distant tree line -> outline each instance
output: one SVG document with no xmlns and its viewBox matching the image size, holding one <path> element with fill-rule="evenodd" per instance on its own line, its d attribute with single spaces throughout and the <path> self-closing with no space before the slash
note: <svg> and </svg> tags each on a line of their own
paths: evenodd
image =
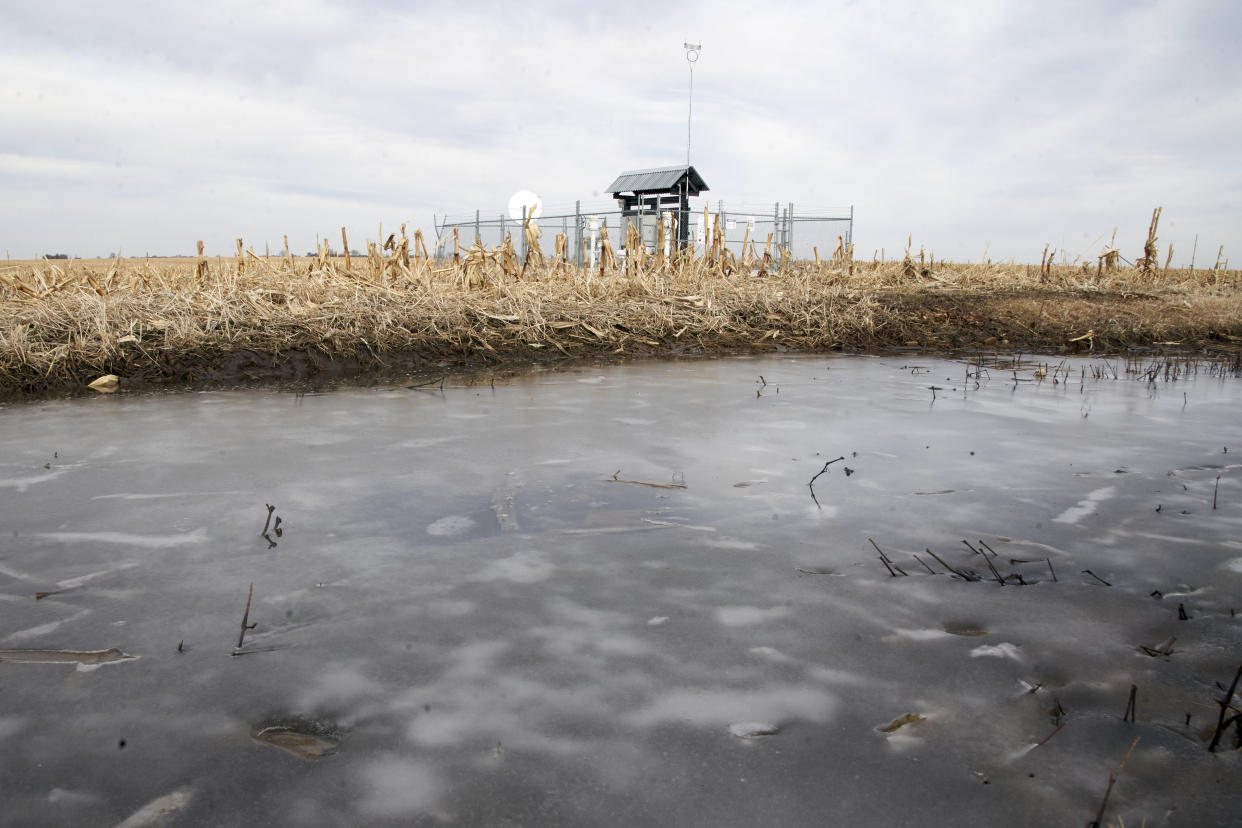
<svg viewBox="0 0 1242 828">
<path fill-rule="evenodd" d="M 53 254 L 45 254 L 44 258 L 51 260 L 66 260 L 70 258 L 68 254 L 60 253 Z"/>
</svg>

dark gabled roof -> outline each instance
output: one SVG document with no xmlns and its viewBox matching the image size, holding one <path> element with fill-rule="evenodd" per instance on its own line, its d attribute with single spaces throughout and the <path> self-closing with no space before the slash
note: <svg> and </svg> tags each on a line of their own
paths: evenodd
<svg viewBox="0 0 1242 828">
<path fill-rule="evenodd" d="M 689 188 L 693 196 L 709 189 L 702 177 L 693 166 L 675 166 L 626 171 L 622 173 L 604 190 L 615 195 L 624 192 L 637 194 L 655 192 L 676 192 L 680 190 L 680 184 L 684 176 L 689 176 Z"/>
</svg>

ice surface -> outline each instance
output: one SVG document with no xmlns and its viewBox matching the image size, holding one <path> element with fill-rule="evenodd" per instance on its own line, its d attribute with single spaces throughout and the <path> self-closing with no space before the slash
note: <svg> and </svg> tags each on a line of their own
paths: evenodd
<svg viewBox="0 0 1242 828">
<path fill-rule="evenodd" d="M 9 647 L 96 652 L 114 647 L 142 658 L 86 674 L 58 664 L 0 663 L 6 706 L 0 722 L 1 825 L 114 824 L 176 792 L 193 790 L 176 815 L 187 824 L 416 825 L 1085 825 L 1135 735 L 1142 738 L 1112 794 L 1108 816 L 1129 824 L 1212 825 L 1235 819 L 1237 754 L 1206 752 L 1219 691 L 1242 659 L 1242 467 L 1229 462 L 1242 445 L 1242 383 L 1201 373 L 1154 385 L 1129 379 L 1013 383 L 1010 369 L 967 379 L 963 362 L 846 357 L 771 357 L 594 366 L 532 372 L 505 384 L 447 382 L 441 395 L 395 388 L 344 388 L 306 396 L 275 389 L 114 396 L 0 406 L 0 639 Z M 307 720 L 340 726 L 335 752 L 311 763 L 253 741 L 264 723 Z M 244 655 L 232 656 L 250 584 L 254 589 Z M 276 548 L 260 536 L 269 503 L 282 521 Z M 1139 688 L 1136 722 L 1121 721 L 1131 684 Z M 1141 652 L 1175 637 L 1171 656 Z M 979 581 L 955 577 L 932 554 Z M 889 574 L 876 547 L 906 574 Z"/>
</svg>

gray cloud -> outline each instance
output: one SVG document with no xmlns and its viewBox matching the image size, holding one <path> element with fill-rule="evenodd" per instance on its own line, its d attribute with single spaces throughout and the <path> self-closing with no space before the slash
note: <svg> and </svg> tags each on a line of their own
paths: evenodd
<svg viewBox="0 0 1242 828">
<path fill-rule="evenodd" d="M 695 78 L 692 160 L 710 183 L 712 202 L 856 208 L 858 256 L 903 248 L 908 234 L 944 258 L 1037 260 L 1045 243 L 1091 257 L 1117 226 L 1124 254 L 1137 256 L 1152 207 L 1164 205 L 1161 245 L 1176 244 L 1175 262 L 1186 262 L 1196 233 L 1201 264 L 1238 247 L 1242 162 L 1233 148 L 1242 119 L 1236 59 L 1242 11 L 1229 2 L 923 4 L 901 3 L 637 5 L 622 15 L 566 3 L 470 5 L 326 2 L 90 5 L 11 2 L 1 23 L 0 97 L 6 116 L 0 127 L 0 245 L 16 258 L 61 251 L 78 255 L 188 253 L 200 237 L 212 252 L 229 253 L 237 236 L 260 248 L 287 233 L 298 252 L 345 226 L 360 241 L 403 221 L 431 232 L 433 214 L 501 211 L 511 191 L 532 187 L 551 205 L 607 199 L 599 190 L 621 169 L 680 162 L 684 158 L 687 68 L 680 42 L 688 36 L 704 43 Z"/>
</svg>

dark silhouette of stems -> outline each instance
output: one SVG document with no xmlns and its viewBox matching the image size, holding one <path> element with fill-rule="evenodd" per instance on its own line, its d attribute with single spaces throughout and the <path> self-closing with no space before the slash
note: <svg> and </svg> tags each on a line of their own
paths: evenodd
<svg viewBox="0 0 1242 828">
<path fill-rule="evenodd" d="M 816 479 L 828 470 L 828 467 L 832 464 L 844 460 L 844 455 L 833 460 L 827 461 L 819 472 L 811 478 L 808 484 L 812 498 L 818 508 L 823 510 L 815 494 L 813 486 Z"/>
<path fill-rule="evenodd" d="M 1097 828 L 1101 825 L 1111 792 L 1119 775 L 1123 770 L 1127 762 L 1141 738 L 1142 737 L 1136 737 L 1127 753 L 1117 768 L 1110 772 L 1108 785 L 1095 819 L 1088 823 L 1088 828 Z"/>
<path fill-rule="evenodd" d="M 1227 719 L 1227 714 L 1231 707 L 1232 700 L 1242 675 L 1242 665 L 1241 663 L 1228 691 L 1223 699 L 1219 700 L 1220 710 L 1217 727 L 1209 748 L 1209 752 L 1214 752 L 1222 736 L 1233 723 L 1242 720 L 1242 714 L 1237 714 Z"/>
<path fill-rule="evenodd" d="M 238 651 L 242 648 L 246 632 L 257 627 L 257 622 L 253 624 L 248 623 L 249 612 L 251 607 L 253 592 L 253 583 L 251 583 L 249 589 L 247 601 L 241 625 L 237 647 Z"/>
</svg>

